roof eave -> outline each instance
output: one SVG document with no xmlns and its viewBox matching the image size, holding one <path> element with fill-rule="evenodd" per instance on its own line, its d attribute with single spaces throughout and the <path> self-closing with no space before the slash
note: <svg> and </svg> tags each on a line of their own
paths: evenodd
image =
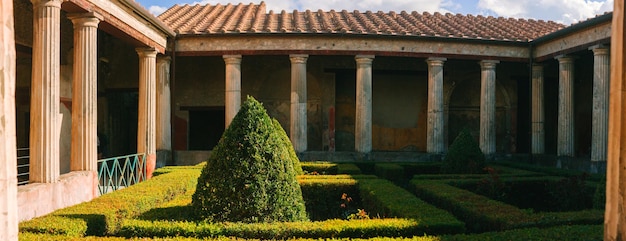
<svg viewBox="0 0 626 241">
<path fill-rule="evenodd" d="M 168 26 L 152 14 L 148 12 L 145 8 L 140 5 L 133 0 L 121 0 L 119 1 L 132 9 L 143 18 L 155 26 L 156 28 L 165 33 L 170 37 L 175 37 L 176 33 Z"/>
<path fill-rule="evenodd" d="M 575 24 L 569 26 L 551 33 L 542 36 L 536 39 L 530 41 L 530 44 L 533 45 L 539 44 L 548 41 L 576 32 L 580 30 L 594 26 L 603 23 L 611 21 L 613 13 L 611 12 L 579 23 Z"/>
</svg>

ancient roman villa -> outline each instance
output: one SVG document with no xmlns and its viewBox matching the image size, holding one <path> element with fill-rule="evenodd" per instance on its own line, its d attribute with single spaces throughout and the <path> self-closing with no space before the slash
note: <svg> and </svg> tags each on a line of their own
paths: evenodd
<svg viewBox="0 0 626 241">
<path fill-rule="evenodd" d="M 623 100 L 624 70 L 624 2 L 615 0 L 615 10 L 569 26 L 550 21 L 411 11 L 394 12 L 337 10 L 267 11 L 265 3 L 200 5 L 176 5 L 156 17 L 132 0 L 0 0 L 0 171 L 0 240 L 18 240 L 18 223 L 51 213 L 55 210 L 91 200 L 115 188 L 103 179 L 113 163 L 138 163 L 129 178 L 134 182 L 150 179 L 155 168 L 176 165 L 194 165 L 206 160 L 248 95 L 262 102 L 269 115 L 281 123 L 301 161 L 359 162 L 364 161 L 441 162 L 454 138 L 464 129 L 468 129 L 489 161 L 507 160 L 606 175 L 605 240 L 626 240 L 626 156 L 626 138 Z"/>
</svg>

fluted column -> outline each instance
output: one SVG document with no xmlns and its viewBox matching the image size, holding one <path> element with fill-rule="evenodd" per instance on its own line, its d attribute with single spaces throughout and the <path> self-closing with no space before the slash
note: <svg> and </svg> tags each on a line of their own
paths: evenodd
<svg viewBox="0 0 626 241">
<path fill-rule="evenodd" d="M 496 97 L 496 65 L 500 62 L 496 60 L 484 60 L 480 61 L 481 69 L 481 95 L 480 118 L 480 135 L 479 142 L 482 152 L 486 155 L 490 155 L 495 153 L 496 141 L 495 111 Z"/>
<path fill-rule="evenodd" d="M 9 0 L 0 0 L 0 121 L 0 161 L 0 193 L 0 240 L 14 241 L 18 240 L 17 188 L 16 131 L 15 108 L 16 57 L 14 37 L 13 10 L 13 1 Z"/>
<path fill-rule="evenodd" d="M 97 33 L 98 27 L 101 17 L 93 13 L 71 15 L 67 16 L 72 20 L 74 27 L 74 50 L 72 96 L 71 157 L 71 162 L 70 166 L 72 171 L 97 171 Z"/>
<path fill-rule="evenodd" d="M 607 154 L 608 136 L 609 87 L 610 75 L 609 52 L 609 48 L 602 46 L 597 46 L 592 48 L 594 55 L 594 66 L 593 89 L 592 132 L 592 137 L 591 158 L 592 164 L 597 164 L 597 162 L 606 163 Z M 598 171 L 599 165 L 592 165 L 593 172 L 604 171 L 602 167 Z"/>
<path fill-rule="evenodd" d="M 157 51 L 153 48 L 137 48 L 136 51 L 139 56 L 139 95 L 138 124 L 137 152 L 146 154 L 147 177 L 150 178 L 156 165 L 156 57 Z"/>
<path fill-rule="evenodd" d="M 556 58 L 559 62 L 559 96 L 558 119 L 558 123 L 557 156 L 561 156 L 574 157 L 574 77 L 574 58 L 567 56 L 560 56 Z"/>
<path fill-rule="evenodd" d="M 171 117 L 170 102 L 171 98 L 170 85 L 170 63 L 171 59 L 169 56 L 157 57 L 157 73 L 156 77 L 157 83 L 157 108 L 156 113 L 157 117 L 156 130 L 156 150 L 166 150 L 171 151 L 172 147 L 171 142 Z"/>
<path fill-rule="evenodd" d="M 445 152 L 444 133 L 444 119 L 443 112 L 444 114 L 443 99 L 443 65 L 447 58 L 428 58 L 426 61 L 428 65 L 428 108 L 427 137 L 427 152 L 436 154 Z"/>
<path fill-rule="evenodd" d="M 307 150 L 307 78 L 306 80 L 307 72 L 306 67 L 308 55 L 303 55 L 296 54 L 290 55 L 291 67 L 291 111 L 290 134 L 291 141 L 296 152 L 303 152 Z"/>
<path fill-rule="evenodd" d="M 30 126 L 30 182 L 52 183 L 57 181 L 60 174 L 59 168 L 59 124 L 60 80 L 60 12 L 61 0 L 32 0 L 33 6 L 33 32 L 32 65 L 31 99 Z"/>
<path fill-rule="evenodd" d="M 232 120 L 238 112 L 240 108 L 241 104 L 241 65 L 242 55 L 224 55 L 223 58 L 225 62 L 225 127 L 228 128 Z"/>
<path fill-rule="evenodd" d="M 362 153 L 369 153 L 372 149 L 372 116 L 372 64 L 374 57 L 373 55 L 357 55 L 355 58 L 357 64 L 356 83 L 356 98 L 355 143 L 355 151 Z"/>
<path fill-rule="evenodd" d="M 544 81 L 543 66 L 536 64 L 532 66 L 532 81 L 531 85 L 532 91 L 532 136 L 532 141 L 531 154 L 545 154 L 545 140 L 544 117 Z"/>
</svg>

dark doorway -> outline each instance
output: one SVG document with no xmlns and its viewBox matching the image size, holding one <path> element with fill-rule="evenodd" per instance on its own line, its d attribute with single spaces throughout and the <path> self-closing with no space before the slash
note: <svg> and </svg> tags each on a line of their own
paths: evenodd
<svg viewBox="0 0 626 241">
<path fill-rule="evenodd" d="M 205 108 L 195 108 L 189 110 L 189 150 L 212 150 L 218 143 L 225 129 L 225 112 L 224 107 L 207 107 Z"/>
<path fill-rule="evenodd" d="M 137 153 L 138 104 L 138 94 L 137 90 L 109 90 L 106 96 L 108 103 L 108 133 L 98 133 L 99 140 L 102 146 L 100 151 L 102 152 L 103 158 L 115 156 L 122 156 Z"/>
</svg>

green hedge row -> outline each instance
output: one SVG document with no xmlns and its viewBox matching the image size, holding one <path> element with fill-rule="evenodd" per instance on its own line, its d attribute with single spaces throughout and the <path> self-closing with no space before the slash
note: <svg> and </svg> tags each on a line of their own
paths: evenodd
<svg viewBox="0 0 626 241">
<path fill-rule="evenodd" d="M 355 175 L 362 174 L 361 169 L 357 165 L 350 163 L 341 163 L 319 162 L 301 162 L 302 168 L 305 174 L 310 174 L 312 173 L 325 175 L 346 174 Z"/>
<path fill-rule="evenodd" d="M 379 163 L 375 165 L 374 169 L 377 176 L 391 181 L 395 183 L 400 183 L 398 182 L 406 181 L 406 175 L 405 177 L 404 167 L 398 164 L 390 163 Z"/>
<path fill-rule="evenodd" d="M 563 169 L 550 167 L 540 166 L 538 165 L 519 162 L 501 161 L 496 162 L 490 162 L 493 164 L 513 168 L 526 170 L 531 172 L 540 173 L 556 176 L 568 177 L 573 176 L 579 176 L 583 173 L 577 170 Z M 588 180 L 593 181 L 601 181 L 605 174 L 592 174 L 586 173 L 588 176 Z"/>
<path fill-rule="evenodd" d="M 602 240 L 603 230 L 603 225 L 573 225 L 571 226 L 562 226 L 546 228 L 530 228 L 510 230 L 498 232 L 491 232 L 476 234 L 462 234 L 439 236 L 416 236 L 407 238 L 377 237 L 373 237 L 369 239 L 335 238 L 325 239 L 330 241 L 341 240 L 353 240 L 358 241 L 362 240 L 399 241 L 476 241 L 494 240 L 525 241 L 529 240 L 538 241 L 550 241 L 554 240 L 567 241 L 581 241 Z M 140 240 L 150 241 L 155 240 L 188 241 L 207 240 L 215 241 L 230 240 L 259 240 L 257 239 L 244 239 L 233 237 L 216 237 L 212 238 L 208 237 L 198 238 L 177 236 L 175 237 L 135 237 L 131 238 L 125 237 L 88 237 L 71 239 L 71 240 L 90 241 L 100 240 L 105 241 Z M 55 241 L 68 240 L 67 236 L 43 234 L 22 233 L 19 237 L 20 241 L 42 240 Z M 303 241 L 320 240 L 316 238 L 290 238 L 287 240 L 298 240 Z"/>
<path fill-rule="evenodd" d="M 358 196 L 358 190 L 356 185 L 357 181 L 351 178 L 338 179 L 327 176 L 332 178 L 324 179 L 300 179 L 299 181 L 306 207 L 310 220 L 315 221 L 337 218 L 346 218 L 346 212 L 348 212 L 355 207 L 360 207 L 360 199 Z M 341 199 L 344 194 L 351 197 L 353 201 L 349 203 L 346 201 Z M 340 206 L 344 203 L 344 207 Z"/>
<path fill-rule="evenodd" d="M 289 222 L 267 223 L 208 223 L 186 222 L 152 221 L 136 220 L 125 221 L 117 235 L 124 237 L 213 237 L 223 236 L 244 238 L 263 239 L 311 238 L 366 238 L 384 236 L 390 237 L 424 235 L 420 228 L 422 224 L 415 220 L 405 219 L 383 219 L 361 220 L 331 220 L 315 222 Z"/>
<path fill-rule="evenodd" d="M 595 224 L 602 223 L 604 211 L 600 210 L 589 210 L 573 212 L 553 213 L 534 213 L 523 210 L 511 205 L 497 201 L 461 188 L 453 186 L 448 182 L 466 182 L 469 180 L 425 180 L 415 179 L 411 181 L 412 189 L 417 196 L 437 205 L 439 207 L 448 210 L 467 224 L 467 229 L 474 232 L 495 231 L 524 227 L 545 227 L 566 224 Z"/>
<path fill-rule="evenodd" d="M 200 167 L 166 167 L 158 170 L 150 181 L 140 183 L 118 191 L 104 195 L 89 202 L 82 203 L 68 208 L 58 210 L 48 215 L 23 222 L 19 224 L 21 232 L 56 234 L 77 237 L 88 235 L 98 235 L 113 234 L 120 226 L 123 219 L 133 217 L 142 213 L 170 200 L 176 196 L 195 186 L 196 180 L 200 173 Z"/>
<path fill-rule="evenodd" d="M 395 185 L 389 181 L 381 179 L 366 179 L 359 180 L 358 184 L 363 205 L 371 212 L 370 216 L 375 216 L 399 218 L 410 218 L 420 221 L 419 231 L 423 233 L 434 234 L 440 234 L 463 233 L 465 230 L 465 225 L 451 214 L 430 204 L 423 201 L 404 189 Z"/>
</svg>

